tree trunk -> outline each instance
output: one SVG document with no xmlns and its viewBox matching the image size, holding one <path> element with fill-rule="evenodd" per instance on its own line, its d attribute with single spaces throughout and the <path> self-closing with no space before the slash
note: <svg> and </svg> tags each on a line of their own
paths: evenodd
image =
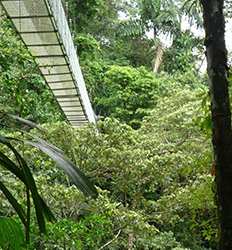
<svg viewBox="0 0 232 250">
<path fill-rule="evenodd" d="M 135 241 L 134 237 L 134 234 L 133 233 L 129 233 L 128 240 L 128 250 L 133 250 L 134 244 L 134 239 Z"/>
<path fill-rule="evenodd" d="M 154 73 L 158 73 L 162 62 L 163 61 L 164 49 L 161 43 L 159 43 L 156 50 L 153 63 L 153 71 Z"/>
<path fill-rule="evenodd" d="M 229 95 L 228 91 L 227 66 L 227 53 L 225 45 L 225 23 L 223 11 L 224 0 L 200 0 L 203 7 L 204 26 L 206 35 L 205 39 L 207 63 L 207 70 L 209 78 L 209 85 L 211 97 L 211 106 L 212 122 L 213 126 L 212 131 L 212 140 L 214 151 L 214 157 L 216 169 L 216 177 L 218 212 L 220 222 L 219 233 L 219 250 L 232 250 L 232 148 L 231 117 Z"/>
</svg>

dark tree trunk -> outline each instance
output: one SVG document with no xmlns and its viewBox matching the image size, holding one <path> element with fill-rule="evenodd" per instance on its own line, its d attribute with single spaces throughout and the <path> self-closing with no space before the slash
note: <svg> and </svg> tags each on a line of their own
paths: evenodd
<svg viewBox="0 0 232 250">
<path fill-rule="evenodd" d="M 220 223 L 219 240 L 219 250 L 232 250 L 232 153 L 231 118 L 229 95 L 228 91 L 227 66 L 227 53 L 225 45 L 225 23 L 223 11 L 224 0 L 200 0 L 203 7 L 204 26 L 206 35 L 205 41 L 207 62 L 207 68 L 209 79 L 209 83 L 211 98 L 211 108 L 213 128 L 212 135 L 212 140 L 214 151 L 214 157 L 216 169 L 216 179 L 217 193 L 218 211 Z"/>
</svg>

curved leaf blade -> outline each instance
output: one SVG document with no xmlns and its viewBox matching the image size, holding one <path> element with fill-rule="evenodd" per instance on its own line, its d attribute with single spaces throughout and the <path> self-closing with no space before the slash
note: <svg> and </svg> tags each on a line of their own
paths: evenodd
<svg viewBox="0 0 232 250">
<path fill-rule="evenodd" d="M 45 221 L 43 207 L 41 203 L 41 198 L 39 195 L 36 185 L 35 181 L 29 167 L 28 167 L 26 162 L 17 151 L 11 144 L 11 143 L 8 141 L 12 139 L 5 138 L 7 137 L 0 136 L 0 142 L 7 146 L 14 154 L 20 167 L 19 169 L 12 161 L 13 165 L 12 163 L 10 169 L 8 165 L 8 170 L 15 174 L 17 174 L 16 176 L 20 178 L 29 190 L 30 190 L 34 204 L 39 228 L 41 233 L 46 233 Z M 5 162 L 1 161 L 0 160 L 0 164 Z M 6 169 L 7 168 L 7 164 L 5 164 Z M 0 152 L 0 156 L 4 157 L 2 156 Z"/>
<path fill-rule="evenodd" d="M 12 145 L 10 144 L 9 148 L 13 151 L 18 162 L 21 167 L 22 171 L 24 174 L 26 182 L 26 185 L 29 189 L 31 193 L 34 204 L 35 209 L 36 213 L 37 220 L 39 227 L 41 233 L 46 233 L 46 229 L 45 222 L 43 207 L 41 203 L 41 198 L 38 192 L 36 184 L 32 174 L 26 162 Z"/>
<path fill-rule="evenodd" d="M 41 131 L 44 132 L 45 130 L 33 122 L 31 121 L 18 116 L 10 114 L 7 114 L 8 116 L 14 120 L 19 122 L 20 123 L 29 127 L 33 129 L 34 128 L 36 128 Z"/>
<path fill-rule="evenodd" d="M 9 190 L 3 183 L 3 182 L 0 181 L 0 189 L 7 199 L 12 206 L 15 210 L 23 224 L 26 225 L 26 216 L 24 211 L 22 207 L 14 197 Z"/>
<path fill-rule="evenodd" d="M 47 143 L 48 142 L 44 143 L 43 141 L 32 142 L 34 141 L 26 141 L 26 143 L 39 149 L 43 152 L 50 156 L 57 164 L 69 177 L 77 187 L 80 191 L 82 191 L 85 195 L 90 196 L 94 198 L 96 198 L 98 194 L 96 189 L 94 186 L 82 172 L 69 160 L 62 154 L 60 150 L 58 151 L 56 150 L 54 146 Z"/>
</svg>

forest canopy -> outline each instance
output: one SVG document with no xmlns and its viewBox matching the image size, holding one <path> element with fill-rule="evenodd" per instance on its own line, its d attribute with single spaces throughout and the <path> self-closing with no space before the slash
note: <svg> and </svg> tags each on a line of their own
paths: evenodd
<svg viewBox="0 0 232 250">
<path fill-rule="evenodd" d="M 47 205 L 57 220 L 45 219 L 47 234 L 41 234 L 37 219 L 39 214 L 35 207 L 30 208 L 29 234 L 25 236 L 25 228 L 10 201 L 0 191 L 0 249 L 34 249 L 121 250 L 126 249 L 151 250 L 216 250 L 219 238 L 217 210 L 215 201 L 216 189 L 214 177 L 211 137 L 212 122 L 210 115 L 210 99 L 206 73 L 202 66 L 204 62 L 204 45 L 203 38 L 196 35 L 191 26 L 203 29 L 202 9 L 199 1 L 145 0 L 126 1 L 82 0 L 66 0 L 64 4 L 67 17 L 79 58 L 81 67 L 90 99 L 97 118 L 97 123 L 75 128 L 68 123 L 62 111 L 42 76 L 34 59 L 5 15 L 0 21 L 0 112 L 1 125 L 0 148 L 0 184 L 4 184 L 24 210 L 34 201 L 32 196 L 29 200 L 27 187 L 7 169 L 2 162 L 8 158 L 7 164 L 17 161 L 20 169 L 23 158 L 33 174 L 38 192 L 44 201 L 43 208 L 48 215 Z M 67 170 L 71 164 L 85 181 L 83 185 L 90 182 L 90 190 L 99 192 L 97 198 L 86 196 L 82 189 L 77 189 L 74 182 L 56 166 L 54 151 L 64 161 Z M 5 117 L 6 112 L 40 125 L 40 129 L 31 127 L 29 123 L 21 127 L 18 119 L 16 123 Z M 191 24 L 189 29 L 183 29 L 183 19 Z M 49 154 L 45 154 L 40 151 L 42 144 L 44 150 L 50 148 Z M 8 144 L 3 138 L 17 138 Z M 231 17 L 230 11 L 226 11 L 226 19 Z M 170 45 L 164 44 L 167 39 Z M 23 140 L 27 143 L 17 143 Z M 28 143 L 32 139 L 34 143 Z"/>
</svg>

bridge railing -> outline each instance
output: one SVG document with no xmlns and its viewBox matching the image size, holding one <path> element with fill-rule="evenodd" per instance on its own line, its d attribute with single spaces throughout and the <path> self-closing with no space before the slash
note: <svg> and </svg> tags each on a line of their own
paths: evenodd
<svg viewBox="0 0 232 250">
<path fill-rule="evenodd" d="M 75 79 L 75 84 L 77 85 L 77 89 L 79 90 L 80 97 L 85 110 L 85 112 L 90 122 L 95 122 L 95 115 L 93 111 L 92 106 L 89 99 L 84 80 L 83 75 L 81 71 L 79 61 L 78 59 L 76 50 L 74 46 L 73 40 L 68 24 L 64 10 L 63 5 L 61 0 L 48 0 L 48 2 L 51 8 L 52 14 L 56 22 L 57 28 L 64 46 L 68 60 L 69 61 L 71 70 Z"/>
</svg>

